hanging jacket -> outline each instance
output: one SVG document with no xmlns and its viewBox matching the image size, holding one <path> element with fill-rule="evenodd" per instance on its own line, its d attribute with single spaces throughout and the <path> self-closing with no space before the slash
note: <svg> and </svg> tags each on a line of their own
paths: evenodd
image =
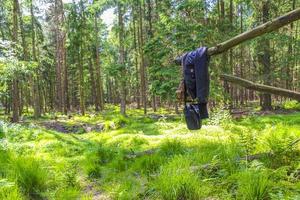
<svg viewBox="0 0 300 200">
<path fill-rule="evenodd" d="M 209 93 L 209 85 L 210 83 L 208 67 L 209 63 L 209 56 L 207 53 L 207 47 L 202 47 L 194 51 L 187 53 L 183 58 L 184 81 L 186 87 L 187 93 L 192 99 L 196 99 L 198 101 L 199 105 L 200 119 L 204 119 L 208 118 L 208 114 L 207 105 Z"/>
</svg>

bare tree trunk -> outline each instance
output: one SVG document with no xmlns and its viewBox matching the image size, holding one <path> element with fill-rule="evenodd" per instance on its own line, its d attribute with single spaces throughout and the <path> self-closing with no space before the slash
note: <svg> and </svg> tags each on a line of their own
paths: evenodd
<svg viewBox="0 0 300 200">
<path fill-rule="evenodd" d="M 103 95 L 104 97 L 103 91 L 102 74 L 101 69 L 99 47 L 99 38 L 98 40 L 99 34 L 99 30 L 97 20 L 97 14 L 95 14 L 94 24 L 95 28 L 95 32 L 96 48 L 96 56 L 95 60 L 96 76 L 96 111 L 105 109 L 104 108 L 104 100 Z"/>
<path fill-rule="evenodd" d="M 123 14 L 124 16 L 123 8 L 124 10 L 123 5 L 122 6 L 120 2 L 118 5 L 118 21 L 120 30 L 119 31 L 119 64 L 120 64 L 122 69 L 121 73 L 120 88 L 121 97 L 120 102 L 120 111 L 122 115 L 126 115 L 126 77 L 125 58 L 124 39 L 124 27 Z"/>
<path fill-rule="evenodd" d="M 141 94 L 144 111 L 144 114 L 148 113 L 147 112 L 147 102 L 146 83 L 146 75 L 144 58 L 143 45 L 144 45 L 143 26 L 143 12 L 141 2 L 138 3 L 139 11 L 139 52 L 141 61 L 140 64 L 141 90 Z"/>
<path fill-rule="evenodd" d="M 263 79 L 263 83 L 266 85 L 271 85 L 271 68 L 270 49 L 270 40 L 266 38 L 264 38 L 261 42 L 263 48 L 264 54 L 263 52 L 263 56 L 261 59 L 261 63 L 263 67 L 262 71 Z M 261 99 L 262 105 L 262 109 L 265 110 L 271 110 L 272 108 L 272 104 L 271 106 L 272 101 L 271 99 L 271 95 L 266 93 L 267 94 L 262 94 Z M 268 0 L 263 4 L 262 12 L 263 14 L 263 22 L 265 23 L 269 20 L 270 16 L 269 13 L 270 5 L 270 1 Z"/>
<path fill-rule="evenodd" d="M 31 79 L 33 87 L 32 91 L 34 108 L 34 117 L 37 118 L 41 116 L 41 110 L 39 90 L 39 83 L 38 78 L 39 80 L 39 74 L 37 69 L 37 76 Z M 32 45 L 32 50 L 33 60 L 36 62 L 38 62 L 36 52 L 36 44 L 35 29 L 34 18 L 33 5 L 32 0 L 30 2 L 31 24 L 32 31 L 31 33 Z"/>
<path fill-rule="evenodd" d="M 16 73 L 16 77 L 13 78 L 12 83 L 12 112 L 13 110 L 12 122 L 18 122 L 19 120 L 19 85 L 18 76 Z M 18 13 L 17 15 L 18 7 L 18 1 L 16 0 L 14 0 L 13 5 L 13 41 L 16 45 L 18 42 Z"/>
<path fill-rule="evenodd" d="M 63 101 L 64 113 L 66 116 L 70 108 L 69 89 L 68 84 L 69 86 L 68 76 L 68 72 L 67 57 L 67 53 L 65 45 L 66 41 L 66 34 L 64 31 L 63 36 L 62 50 L 63 52 L 63 67 L 64 71 L 63 76 Z"/>
<path fill-rule="evenodd" d="M 84 84 L 84 79 L 83 62 L 83 50 L 82 43 L 81 41 L 80 47 L 79 60 L 78 64 L 79 74 L 79 85 L 78 83 L 79 90 L 80 106 L 80 111 L 81 115 L 85 115 L 85 101 Z M 82 42 L 82 39 L 81 40 Z"/>
<path fill-rule="evenodd" d="M 91 97 L 92 105 L 93 103 L 96 107 L 96 111 L 100 110 L 99 109 L 99 108 L 96 101 L 97 101 L 96 82 L 95 84 L 94 69 L 93 63 L 90 59 L 89 61 L 89 65 L 90 79 L 90 85 L 91 93 Z"/>
<path fill-rule="evenodd" d="M 138 59 L 138 53 L 139 53 L 137 45 L 138 41 L 137 42 L 139 35 L 139 29 L 137 29 L 136 21 L 137 15 L 136 11 L 134 11 L 138 8 L 134 7 L 132 8 L 133 18 L 133 25 L 134 43 L 134 48 L 135 56 L 134 54 L 135 59 L 135 63 L 136 77 L 136 92 L 135 96 L 137 104 L 137 109 L 140 109 L 140 90 L 140 84 L 139 73 L 139 69 L 138 64 L 139 66 Z"/>
<path fill-rule="evenodd" d="M 61 30 L 63 23 L 62 19 L 63 13 L 63 5 L 62 0 L 55 0 L 55 20 L 56 28 L 55 26 L 56 46 L 56 101 L 55 99 L 56 108 L 59 112 L 63 112 L 63 88 L 62 84 L 63 80 L 63 59 L 62 40 L 63 36 L 62 35 L 62 30 Z"/>
</svg>

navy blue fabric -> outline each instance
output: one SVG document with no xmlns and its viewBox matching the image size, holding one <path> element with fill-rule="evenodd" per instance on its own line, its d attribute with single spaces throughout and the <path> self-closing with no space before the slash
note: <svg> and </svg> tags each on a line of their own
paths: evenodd
<svg viewBox="0 0 300 200">
<path fill-rule="evenodd" d="M 209 64 L 209 56 L 207 53 L 207 47 L 202 47 L 194 51 L 188 53 L 183 57 L 184 77 L 187 92 L 191 97 L 193 99 L 197 99 L 199 103 L 200 117 L 202 119 L 208 118 L 208 114 L 207 105 L 209 93 L 209 85 L 210 83 L 208 66 Z"/>
</svg>

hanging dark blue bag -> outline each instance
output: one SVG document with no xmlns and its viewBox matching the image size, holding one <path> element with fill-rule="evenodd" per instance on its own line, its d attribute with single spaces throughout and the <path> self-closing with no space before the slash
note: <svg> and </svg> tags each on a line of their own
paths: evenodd
<svg viewBox="0 0 300 200">
<path fill-rule="evenodd" d="M 209 92 L 209 76 L 208 69 L 209 57 L 207 54 L 207 47 L 201 47 L 195 51 L 185 54 L 182 59 L 182 64 L 184 79 L 184 113 L 186 122 L 188 129 L 192 130 L 196 130 L 201 129 L 202 124 L 201 120 L 208 118 L 207 104 L 207 100 Z M 192 101 L 188 102 L 187 100 L 189 96 Z"/>
</svg>

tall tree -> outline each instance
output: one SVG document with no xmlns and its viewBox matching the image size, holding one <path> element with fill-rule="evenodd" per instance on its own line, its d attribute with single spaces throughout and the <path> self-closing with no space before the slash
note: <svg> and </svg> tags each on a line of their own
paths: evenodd
<svg viewBox="0 0 300 200">
<path fill-rule="evenodd" d="M 140 65 L 140 72 L 141 90 L 141 94 L 144 112 L 145 115 L 147 112 L 147 96 L 146 77 L 146 70 L 145 66 L 144 49 L 143 51 L 144 43 L 144 31 L 143 26 L 144 28 L 143 21 L 143 15 L 142 2 L 138 1 L 138 7 L 139 13 L 138 11 L 139 19 L 139 41 L 139 47 Z"/>
<path fill-rule="evenodd" d="M 119 35 L 119 63 L 121 70 L 120 90 L 121 95 L 120 104 L 120 111 L 122 115 L 126 115 L 126 81 L 125 77 L 126 73 L 125 60 L 125 56 L 124 37 L 124 13 L 124 8 L 123 6 L 119 1 L 118 6 L 118 17 Z"/>
<path fill-rule="evenodd" d="M 36 77 L 35 75 L 33 78 L 33 90 L 32 95 L 33 93 L 34 112 L 34 116 L 37 118 L 41 116 L 40 94 L 39 87 L 39 74 L 37 69 Z M 32 49 L 32 56 L 34 61 L 37 62 L 38 62 L 36 50 L 36 41 L 35 22 L 35 18 L 34 13 L 33 2 L 34 1 L 30 0 L 30 4 L 31 22 L 31 29 Z"/>
<path fill-rule="evenodd" d="M 12 122 L 18 122 L 19 120 L 20 108 L 19 101 L 20 103 L 19 94 L 19 81 L 17 73 L 16 75 L 12 81 L 12 112 L 13 110 Z M 18 42 L 18 0 L 14 0 L 13 3 L 13 14 L 12 12 L 13 18 L 13 34 L 12 41 L 14 42 L 14 46 L 15 48 Z"/>
<path fill-rule="evenodd" d="M 271 65 L 270 46 L 270 41 L 268 38 L 264 38 L 261 42 L 261 43 L 263 50 L 263 54 L 261 58 L 260 59 L 262 66 L 263 83 L 266 85 L 271 85 L 272 76 L 271 75 Z M 264 0 L 262 4 L 262 13 L 263 23 L 265 23 L 270 20 L 270 1 L 268 0 Z M 272 101 L 271 96 L 270 94 L 262 94 L 261 97 L 261 101 L 262 109 L 265 110 L 271 110 L 272 108 L 272 104 L 271 106 Z"/>
<path fill-rule="evenodd" d="M 96 11 L 94 18 L 95 39 L 95 59 L 96 77 L 96 85 L 95 83 L 96 90 L 96 94 L 95 101 L 96 111 L 105 109 L 104 108 L 104 105 L 103 90 L 102 74 L 100 61 L 99 44 L 99 29 L 97 16 L 97 12 Z"/>
</svg>

